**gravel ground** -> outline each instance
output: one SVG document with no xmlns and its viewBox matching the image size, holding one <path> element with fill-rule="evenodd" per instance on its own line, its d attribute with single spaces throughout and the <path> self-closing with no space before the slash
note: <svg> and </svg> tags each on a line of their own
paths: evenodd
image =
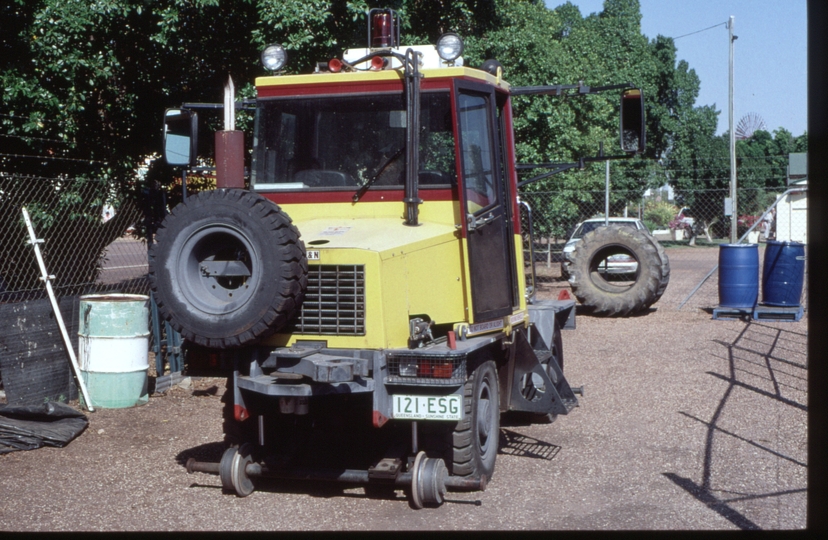
<svg viewBox="0 0 828 540">
<path fill-rule="evenodd" d="M 152 397 L 147 405 L 129 409 L 101 409 L 89 415 L 89 428 L 64 449 L 50 448 L 0 455 L 0 531 L 50 531 L 425 530 L 802 529 L 806 524 L 807 468 L 807 315 L 797 323 L 714 321 L 707 309 L 716 303 L 715 275 L 680 311 L 677 307 L 715 263 L 716 250 L 668 250 L 673 270 L 669 289 L 653 311 L 621 320 L 578 316 L 576 331 L 563 332 L 567 377 L 573 386 L 586 385 L 580 407 L 549 425 L 503 424 L 496 473 L 485 492 L 448 494 L 453 501 L 435 509 L 413 510 L 401 489 L 392 496 L 366 495 L 363 488 L 328 484 L 268 481 L 257 483 L 257 491 L 245 499 L 222 493 L 218 476 L 198 473 L 188 476 L 182 464 L 190 457 L 217 461 L 222 451 L 221 402 L 224 380 L 203 378 Z M 555 296 L 566 284 L 549 280 L 541 282 L 542 295 Z"/>
</svg>

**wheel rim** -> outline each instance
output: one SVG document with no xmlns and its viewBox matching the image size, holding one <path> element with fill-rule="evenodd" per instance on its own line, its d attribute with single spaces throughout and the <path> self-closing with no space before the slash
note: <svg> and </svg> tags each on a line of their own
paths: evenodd
<svg viewBox="0 0 828 540">
<path fill-rule="evenodd" d="M 224 225 L 211 225 L 195 231 L 183 244 L 178 257 L 181 292 L 192 305 L 207 314 L 218 315 L 226 315 L 241 308 L 251 299 L 258 289 L 261 280 L 260 255 L 242 232 L 235 228 Z M 223 271 L 225 275 L 210 273 L 223 266 L 223 262 L 233 266 Z"/>
<path fill-rule="evenodd" d="M 233 481 L 233 466 L 238 450 L 235 448 L 228 448 L 223 454 L 220 463 L 220 477 L 223 488 L 228 491 L 234 491 L 235 487 Z"/>
</svg>

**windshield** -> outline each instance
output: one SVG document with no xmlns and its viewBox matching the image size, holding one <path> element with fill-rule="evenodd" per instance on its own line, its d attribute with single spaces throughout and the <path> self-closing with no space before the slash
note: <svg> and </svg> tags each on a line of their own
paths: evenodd
<svg viewBox="0 0 828 540">
<path fill-rule="evenodd" d="M 598 221 L 594 222 L 585 222 L 580 225 L 572 235 L 572 239 L 580 239 L 586 234 L 596 229 L 605 225 L 605 221 Z M 638 229 L 637 224 L 632 221 L 614 221 L 610 220 L 610 225 L 620 226 Z"/>
<path fill-rule="evenodd" d="M 301 190 L 355 189 L 377 175 L 372 186 L 402 189 L 404 185 L 406 125 L 405 103 L 403 94 L 376 95 L 260 100 L 257 108 L 252 165 L 251 183 L 256 189 Z M 426 188 L 432 185 L 446 187 L 456 182 L 455 155 L 449 92 L 421 93 L 421 124 L 419 142 L 420 185 Z"/>
</svg>

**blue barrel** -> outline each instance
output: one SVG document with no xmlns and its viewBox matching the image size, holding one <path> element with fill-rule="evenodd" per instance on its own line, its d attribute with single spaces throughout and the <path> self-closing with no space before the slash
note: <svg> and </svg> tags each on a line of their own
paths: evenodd
<svg viewBox="0 0 828 540">
<path fill-rule="evenodd" d="M 777 241 L 769 240 L 767 244 L 764 256 L 762 284 L 762 300 L 764 304 L 775 306 L 799 306 L 803 285 L 805 259 L 803 242 Z"/>
<path fill-rule="evenodd" d="M 735 308 L 754 308 L 758 299 L 759 283 L 759 267 L 758 244 L 721 244 L 719 254 L 719 274 L 718 285 L 720 306 Z"/>
</svg>

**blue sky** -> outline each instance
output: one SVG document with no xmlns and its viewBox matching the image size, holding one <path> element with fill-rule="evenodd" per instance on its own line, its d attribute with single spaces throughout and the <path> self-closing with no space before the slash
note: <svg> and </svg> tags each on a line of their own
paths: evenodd
<svg viewBox="0 0 828 540">
<path fill-rule="evenodd" d="M 769 132 L 782 127 L 799 136 L 807 130 L 807 0 L 640 0 L 642 17 L 642 33 L 652 40 L 659 34 L 675 38 L 716 25 L 721 26 L 675 40 L 678 59 L 686 60 L 699 77 L 701 84 L 697 105 L 714 105 L 720 112 L 717 134 L 728 130 L 728 29 L 722 24 L 734 15 L 734 34 L 738 37 L 734 46 L 734 125 L 747 113 L 756 113 L 763 118 Z M 571 0 L 580 10 L 583 16 L 603 10 L 603 0 Z M 546 6 L 553 8 L 564 3 L 560 0 L 545 0 Z"/>
</svg>

